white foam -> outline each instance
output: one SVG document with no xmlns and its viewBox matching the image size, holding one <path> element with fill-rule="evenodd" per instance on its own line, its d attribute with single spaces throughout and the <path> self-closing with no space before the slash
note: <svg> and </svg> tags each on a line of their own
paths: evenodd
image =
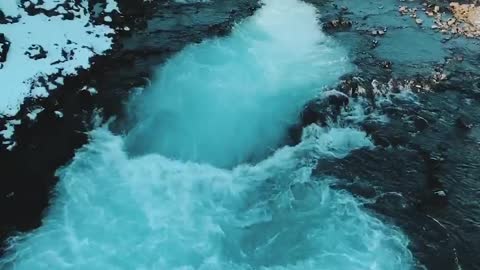
<svg viewBox="0 0 480 270">
<path fill-rule="evenodd" d="M 352 69 L 344 50 L 320 31 L 314 8 L 308 5 L 299 5 L 291 1 L 270 1 L 267 8 L 259 10 L 256 15 L 234 29 L 230 37 L 210 40 L 188 47 L 169 61 L 157 73 L 156 77 L 144 95 L 135 102 L 133 109 L 137 123 L 134 131 L 129 134 L 128 141 L 129 150 L 137 154 L 156 152 L 171 157 L 228 167 L 247 160 L 256 160 L 275 148 L 285 136 L 289 125 L 294 124 L 303 105 L 325 87 L 331 85 L 342 75 Z"/>
<path fill-rule="evenodd" d="M 104 11 L 108 13 L 110 13 L 114 11 L 119 12 L 120 12 L 120 10 L 116 1 L 114 0 L 106 0 L 107 4 Z"/>
<path fill-rule="evenodd" d="M 254 166 L 242 165 L 231 171 L 219 169 L 206 165 L 170 160 L 156 153 L 132 159 L 124 152 L 124 140 L 102 128 L 93 132 L 91 144 L 77 154 L 72 164 L 60 171 L 61 181 L 56 191 L 58 195 L 42 227 L 14 244 L 17 253 L 2 262 L 12 261 L 11 269 L 248 269 L 408 269 L 412 259 L 407 247 L 408 241 L 400 232 L 383 224 L 365 212 L 350 194 L 333 190 L 329 186 L 331 179 L 312 181 L 310 177 L 313 160 L 324 155 L 342 157 L 350 150 L 361 147 L 371 147 L 371 143 L 362 132 L 351 129 L 323 130 L 312 125 L 314 136 L 307 136 L 301 145 L 280 149 L 271 157 Z"/>
</svg>

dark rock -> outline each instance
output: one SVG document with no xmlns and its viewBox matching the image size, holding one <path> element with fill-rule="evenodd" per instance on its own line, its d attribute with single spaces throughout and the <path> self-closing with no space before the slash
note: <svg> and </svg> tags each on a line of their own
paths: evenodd
<svg viewBox="0 0 480 270">
<path fill-rule="evenodd" d="M 349 103 L 349 97 L 345 94 L 339 91 L 333 90 L 331 90 L 324 93 L 328 101 L 328 104 L 333 105 L 337 108 L 340 108 L 348 105 Z"/>
<path fill-rule="evenodd" d="M 9 49 L 11 44 L 5 36 L 4 34 L 0 33 L 0 63 L 6 62 Z"/>
<path fill-rule="evenodd" d="M 445 158 L 441 153 L 437 153 L 421 150 L 418 151 L 424 161 L 425 173 L 425 186 L 421 200 L 419 202 L 419 207 L 423 208 L 427 207 L 431 207 L 444 206 L 447 202 L 447 196 L 440 178 L 443 173 L 442 170 L 444 164 Z"/>
<path fill-rule="evenodd" d="M 381 66 L 385 69 L 391 69 L 392 67 L 392 62 L 390 61 L 383 61 L 381 64 Z"/>
<path fill-rule="evenodd" d="M 63 15 L 63 19 L 66 20 L 74 20 L 75 16 L 73 13 L 69 12 L 64 14 Z"/>
<path fill-rule="evenodd" d="M 301 114 L 301 126 L 304 127 L 316 122 L 320 119 L 321 121 L 325 121 L 325 118 L 321 112 L 322 108 L 321 107 L 321 103 L 318 99 L 313 101 L 309 102 L 304 108 Z"/>
<path fill-rule="evenodd" d="M 323 96 L 308 103 L 304 108 L 301 115 L 301 123 L 303 127 L 307 126 L 313 123 L 318 123 L 323 126 L 326 126 L 329 120 L 335 121 L 342 108 L 349 104 L 349 97 L 345 94 L 339 91 L 333 90 L 324 92 Z"/>
<path fill-rule="evenodd" d="M 340 183 L 334 185 L 335 188 L 344 189 L 357 196 L 362 197 L 367 199 L 371 199 L 377 196 L 377 192 L 373 186 L 368 184 L 368 183 L 357 180 L 352 181 L 354 182 L 348 183 L 344 183 L 340 182 Z"/>
<path fill-rule="evenodd" d="M 30 59 L 36 60 L 43 59 L 47 57 L 47 51 L 40 45 L 34 44 L 32 45 L 31 45 L 25 53 Z"/>
<path fill-rule="evenodd" d="M 220 23 L 209 26 L 207 30 L 209 34 L 219 36 L 224 36 L 228 34 L 230 32 L 231 28 L 231 24 L 228 22 L 224 22 Z"/>
<path fill-rule="evenodd" d="M 361 124 L 361 128 L 371 137 L 375 145 L 384 147 L 393 146 L 398 146 L 405 145 L 409 140 L 408 134 L 406 130 L 400 125 L 400 123 L 395 121 L 387 126 L 381 123 L 376 122 L 372 121 L 366 121 Z M 403 132 L 398 132 L 401 130 Z"/>
<path fill-rule="evenodd" d="M 322 97 L 313 100 L 305 105 L 300 115 L 299 123 L 289 128 L 288 133 L 288 138 L 287 143 L 290 145 L 298 144 L 301 140 L 303 128 L 314 123 L 318 124 L 325 127 L 329 121 L 336 121 L 338 115 L 340 114 L 341 110 L 349 104 L 349 97 L 345 94 L 336 90 L 331 90 L 323 93 Z"/>
<path fill-rule="evenodd" d="M 327 22 L 323 24 L 323 29 L 326 31 L 342 31 L 350 29 L 352 26 L 352 22 L 342 17 L 339 17 L 339 18 L 328 21 Z"/>
<path fill-rule="evenodd" d="M 425 129 L 429 126 L 429 122 L 424 118 L 420 116 L 415 116 L 413 121 L 416 128 L 417 129 L 421 131 Z"/>
<path fill-rule="evenodd" d="M 302 134 L 303 130 L 303 126 L 300 124 L 296 124 L 288 129 L 288 132 L 287 145 L 292 146 L 293 146 L 301 142 Z"/>
<path fill-rule="evenodd" d="M 93 93 L 87 89 L 82 89 L 84 90 L 80 90 L 77 94 L 78 98 L 78 103 L 81 109 L 91 109 L 94 105 L 95 100 L 94 93 Z"/>
<path fill-rule="evenodd" d="M 430 190 L 425 192 L 421 201 L 420 201 L 418 206 L 422 208 L 428 208 L 443 207 L 447 205 L 448 203 L 448 198 L 447 193 L 445 190 L 439 189 L 433 189 L 435 190 Z"/>
<path fill-rule="evenodd" d="M 5 15 L 1 9 L 0 10 L 0 24 L 4 24 L 15 23 L 19 21 L 20 16 L 15 17 L 7 16 Z"/>
<path fill-rule="evenodd" d="M 352 75 L 348 75 L 343 77 L 339 86 L 340 90 L 344 93 L 351 96 L 355 96 L 355 92 L 359 85 L 359 82 L 357 78 Z"/>
<path fill-rule="evenodd" d="M 393 214 L 391 213 L 396 213 L 396 214 L 404 212 L 410 209 L 412 205 L 410 201 L 401 194 L 396 192 L 387 192 L 382 194 L 375 200 L 373 204 L 369 205 L 370 208 L 374 209 L 378 212 L 388 216 Z"/>
<path fill-rule="evenodd" d="M 371 35 L 374 36 L 381 36 L 385 35 L 386 31 L 385 29 L 382 30 L 374 29 L 372 30 L 371 31 Z"/>
<path fill-rule="evenodd" d="M 456 127 L 461 129 L 468 130 L 472 128 L 473 128 L 473 124 L 471 120 L 466 116 L 464 115 L 460 115 L 456 120 Z"/>
</svg>

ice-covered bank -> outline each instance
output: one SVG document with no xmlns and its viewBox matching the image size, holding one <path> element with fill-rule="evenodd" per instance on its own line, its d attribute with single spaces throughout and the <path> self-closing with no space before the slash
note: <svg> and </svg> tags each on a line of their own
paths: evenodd
<svg viewBox="0 0 480 270">
<path fill-rule="evenodd" d="M 90 14 L 92 8 L 87 0 L 78 1 L 58 0 L 33 1 L 1 0 L 0 5 L 0 69 L 0 80 L 1 84 L 0 99 L 0 115 L 11 116 L 17 113 L 25 98 L 30 97 L 45 97 L 53 90 L 63 85 L 64 76 L 75 75 L 79 69 L 87 69 L 90 65 L 90 59 L 94 56 L 104 53 L 111 48 L 114 29 L 106 23 L 112 19 L 107 14 L 120 11 L 113 0 L 104 1 L 103 6 L 98 5 L 98 9 L 104 17 L 94 18 Z M 99 21 L 103 18 L 103 23 L 95 23 L 95 20 Z M 7 133 L 1 132 L 8 139 Z"/>
<path fill-rule="evenodd" d="M 114 135 L 104 127 L 93 131 L 91 143 L 78 152 L 72 163 L 58 172 L 61 179 L 56 190 L 56 195 L 41 227 L 31 233 L 13 240 L 8 255 L 0 261 L 0 266 L 10 269 L 299 269 L 411 269 L 413 260 L 407 247 L 408 241 L 400 231 L 369 214 L 350 194 L 329 188 L 332 178 L 312 179 L 311 171 L 316 159 L 324 157 L 343 157 L 354 149 L 373 146 L 364 133 L 349 127 L 324 129 L 314 125 L 305 128 L 302 142 L 294 147 L 284 147 L 255 164 L 246 164 L 252 155 L 262 159 L 276 146 L 307 100 L 352 69 L 343 49 L 318 29 L 316 9 L 298 0 L 267 0 L 262 8 L 252 17 L 235 27 L 231 36 L 207 41 L 186 48 L 161 67 L 149 90 L 133 98 L 131 109 L 135 121 L 133 130 L 124 136 Z"/>
</svg>

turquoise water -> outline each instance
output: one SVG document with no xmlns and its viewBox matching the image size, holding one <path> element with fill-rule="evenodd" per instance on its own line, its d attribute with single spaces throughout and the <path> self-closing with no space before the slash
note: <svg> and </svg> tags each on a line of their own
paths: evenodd
<svg viewBox="0 0 480 270">
<path fill-rule="evenodd" d="M 276 148 L 278 143 L 286 134 L 287 127 L 295 122 L 303 104 L 325 87 L 332 84 L 343 74 L 354 69 L 346 57 L 347 53 L 320 31 L 315 16 L 315 12 L 311 6 L 297 4 L 293 7 L 281 1 L 277 3 L 269 3 L 273 7 L 261 9 L 258 14 L 237 27 L 230 37 L 210 40 L 199 45 L 186 48 L 158 71 L 149 91 L 135 100 L 132 105 L 132 113 L 137 119 L 136 127 L 127 137 L 128 149 L 136 155 L 153 152 L 184 160 L 204 162 L 223 167 L 230 167 L 248 159 L 254 159 Z"/>
<path fill-rule="evenodd" d="M 314 7 L 297 0 L 268 0 L 259 12 L 236 27 L 230 37 L 209 40 L 186 48 L 159 69 L 150 87 L 132 98 L 130 110 L 136 126 L 125 136 L 114 135 L 104 126 L 91 132 L 91 142 L 77 153 L 71 164 L 58 171 L 60 178 L 52 204 L 40 228 L 13 241 L 11 251 L 0 263 L 8 269 L 176 269 L 180 270 L 201 269 L 411 269 L 413 264 L 407 238 L 397 228 L 384 223 L 364 210 L 359 202 L 350 194 L 329 188 L 334 178 L 311 179 L 311 171 L 317 159 L 325 157 L 343 157 L 355 148 L 374 147 L 365 133 L 349 127 L 324 129 L 315 125 L 305 128 L 302 141 L 298 146 L 277 148 L 290 124 L 294 122 L 304 103 L 338 80 L 339 76 L 353 69 L 343 48 L 321 32 Z M 253 159 L 262 161 L 252 164 L 246 162 Z"/>
</svg>

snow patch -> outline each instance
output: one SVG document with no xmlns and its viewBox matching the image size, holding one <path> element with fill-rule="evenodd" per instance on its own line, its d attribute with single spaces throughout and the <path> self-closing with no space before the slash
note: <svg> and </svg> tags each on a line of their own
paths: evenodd
<svg viewBox="0 0 480 270">
<path fill-rule="evenodd" d="M 20 15 L 19 1 L 15 0 L 1 0 L 0 3 L 0 9 L 4 14 L 6 16 L 16 17 Z"/>
<path fill-rule="evenodd" d="M 108 13 L 110 13 L 114 11 L 120 12 L 117 2 L 114 0 L 108 0 L 106 1 L 107 3 L 104 11 Z"/>
<path fill-rule="evenodd" d="M 27 116 L 31 121 L 32 119 L 32 121 L 36 119 L 37 115 L 43 111 L 45 109 L 43 108 L 38 108 L 31 111 L 31 112 L 27 114 Z"/>
<path fill-rule="evenodd" d="M 63 84 L 63 77 L 76 74 L 79 69 L 84 69 L 90 66 L 89 59 L 98 54 L 103 54 L 112 47 L 112 36 L 116 32 L 108 25 L 93 25 L 88 11 L 89 5 L 88 0 L 73 1 L 63 0 L 46 0 L 41 2 L 35 1 L 24 2 L 23 8 L 17 0 L 0 0 L 0 9 L 8 16 L 19 17 L 18 22 L 6 24 L 0 24 L 0 33 L 4 34 L 10 43 L 7 59 L 0 68 L 0 80 L 2 84 L 2 93 L 0 97 L 0 114 L 10 116 L 16 114 L 26 97 L 45 97 L 52 90 Z M 56 16 L 48 16 L 42 13 L 32 16 L 28 15 L 24 9 L 25 7 L 55 11 Z M 107 0 L 105 12 L 119 11 L 116 2 L 112 0 Z M 54 83 L 45 83 L 47 77 L 56 74 L 60 76 L 55 79 Z M 73 15 L 73 20 L 63 19 L 67 15 Z M 44 50 L 46 54 L 40 53 Z"/>
<path fill-rule="evenodd" d="M 56 111 L 54 112 L 57 117 L 59 118 L 63 118 L 63 113 L 60 111 Z"/>
<path fill-rule="evenodd" d="M 13 126 L 17 125 L 20 125 L 22 121 L 18 120 L 11 120 L 6 122 L 4 129 L 0 131 L 0 135 L 4 137 L 5 140 L 11 140 L 14 134 L 15 127 Z M 7 142 L 4 142 L 4 144 L 9 144 L 12 142 Z"/>
</svg>

